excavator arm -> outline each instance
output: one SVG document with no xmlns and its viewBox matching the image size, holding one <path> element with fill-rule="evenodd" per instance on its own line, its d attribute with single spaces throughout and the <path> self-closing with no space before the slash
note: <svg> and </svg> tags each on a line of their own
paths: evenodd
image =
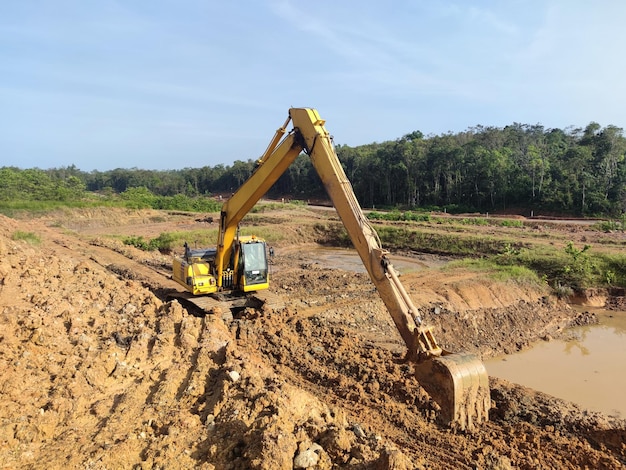
<svg viewBox="0 0 626 470">
<path fill-rule="evenodd" d="M 395 274 L 387 257 L 388 252 L 381 248 L 378 236 L 363 213 L 348 179 L 336 155 L 330 136 L 324 126 L 324 122 L 314 109 L 291 109 L 290 113 L 300 138 L 303 149 L 310 157 L 313 165 L 326 189 L 371 279 L 388 309 L 396 326 L 408 348 L 409 352 L 416 360 L 418 352 L 428 352 L 433 355 L 440 355 L 436 346 L 421 344 L 414 319 L 418 317 L 418 312 Z"/>
<path fill-rule="evenodd" d="M 490 404 L 488 377 L 482 362 L 474 356 L 467 354 L 452 354 L 438 346 L 430 328 L 423 325 L 420 315 L 400 281 L 388 257 L 388 252 L 382 248 L 377 234 L 363 213 L 348 179 L 335 152 L 331 137 L 317 111 L 310 108 L 290 108 L 288 117 L 283 126 L 279 128 L 252 175 L 222 208 L 217 256 L 218 283 L 221 276 L 223 267 L 230 254 L 238 223 L 254 205 L 272 186 L 302 151 L 309 156 L 369 275 L 392 318 L 395 325 L 407 347 L 407 359 L 413 363 L 418 382 L 440 406 L 442 421 L 460 429 L 472 429 L 477 424 L 488 419 Z M 290 120 L 294 128 L 283 138 Z"/>
<path fill-rule="evenodd" d="M 302 148 L 295 143 L 295 135 L 291 133 L 281 141 L 290 119 L 287 119 L 282 127 L 278 129 L 272 141 L 263 155 L 258 161 L 254 172 L 232 196 L 229 200 L 224 203 L 221 210 L 218 239 L 215 263 L 216 267 L 218 288 L 222 287 L 223 272 L 228 264 L 232 251 L 238 225 L 243 218 L 254 206 L 258 201 L 273 185 L 301 152 Z"/>
<path fill-rule="evenodd" d="M 487 373 L 481 361 L 474 356 L 467 354 L 453 354 L 439 347 L 429 327 L 424 326 L 420 315 L 400 281 L 388 257 L 388 252 L 382 249 L 378 236 L 363 213 L 348 179 L 338 159 L 330 136 L 316 110 L 291 108 L 290 114 L 298 141 L 309 156 L 327 191 L 368 273 L 407 347 L 407 359 L 414 363 L 415 373 L 420 384 L 441 407 L 442 421 L 461 429 L 473 429 L 477 423 L 488 420 L 488 413 L 491 403 Z"/>
</svg>

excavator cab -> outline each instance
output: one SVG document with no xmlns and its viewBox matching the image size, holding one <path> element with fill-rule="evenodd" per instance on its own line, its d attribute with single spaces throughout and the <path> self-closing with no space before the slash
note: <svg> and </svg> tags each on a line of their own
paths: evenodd
<svg viewBox="0 0 626 470">
<path fill-rule="evenodd" d="M 269 275 L 266 245 L 265 241 L 253 236 L 251 237 L 240 237 L 240 256 L 239 279 L 240 287 L 243 292 L 257 291 L 269 288 Z"/>
<path fill-rule="evenodd" d="M 216 255 L 216 248 L 202 249 L 192 249 L 185 243 L 185 256 L 175 258 L 173 262 L 173 279 L 180 283 L 189 292 L 193 295 L 201 295 L 221 293 L 226 294 L 230 293 L 235 294 L 269 289 L 269 272 L 265 241 L 255 236 L 238 236 L 234 242 L 230 262 L 222 271 L 221 280 L 221 285 L 217 282 Z"/>
</svg>

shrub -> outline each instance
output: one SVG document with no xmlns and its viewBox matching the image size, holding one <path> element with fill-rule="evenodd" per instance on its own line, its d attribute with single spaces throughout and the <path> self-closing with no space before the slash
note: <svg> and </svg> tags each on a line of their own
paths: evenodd
<svg viewBox="0 0 626 470">
<path fill-rule="evenodd" d="M 134 209 L 138 209 L 153 208 L 157 198 L 147 187 L 134 187 L 133 188 L 129 188 L 120 194 L 121 199 L 125 201 L 125 206 Z"/>
<path fill-rule="evenodd" d="M 162 252 L 169 252 L 173 250 L 177 243 L 177 239 L 174 234 L 170 233 L 163 232 L 157 237 L 151 240 L 149 245 L 154 249 L 156 249 Z"/>
<path fill-rule="evenodd" d="M 500 221 L 500 225 L 504 227 L 513 227 L 522 228 L 524 225 L 523 221 L 519 220 L 514 220 L 507 219 Z"/>
<path fill-rule="evenodd" d="M 149 251 L 153 250 L 149 241 L 145 240 L 142 236 L 130 236 L 132 237 L 127 237 L 122 241 L 126 245 L 133 246 L 137 248 L 145 251 Z"/>
<path fill-rule="evenodd" d="M 126 237 L 123 241 L 124 244 L 132 246 L 145 251 L 151 251 L 158 250 L 162 252 L 168 252 L 172 250 L 178 238 L 173 234 L 169 233 L 161 233 L 159 236 L 150 240 L 146 240 L 141 236 L 134 236 Z"/>
</svg>

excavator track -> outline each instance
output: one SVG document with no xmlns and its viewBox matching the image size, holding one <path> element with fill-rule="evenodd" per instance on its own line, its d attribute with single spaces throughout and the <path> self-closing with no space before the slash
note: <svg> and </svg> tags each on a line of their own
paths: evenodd
<svg viewBox="0 0 626 470">
<path fill-rule="evenodd" d="M 210 314 L 219 315 L 223 320 L 228 321 L 232 320 L 232 306 L 227 302 L 225 302 L 210 296 L 194 296 L 186 292 L 173 292 L 167 295 L 168 300 L 174 299 L 180 302 L 184 306 L 188 308 L 190 307 L 206 314 Z"/>
<path fill-rule="evenodd" d="M 285 302 L 283 298 L 273 292 L 265 290 L 254 293 L 253 297 L 259 302 L 261 303 L 261 308 L 265 311 L 277 311 L 281 310 L 285 308 Z"/>
<path fill-rule="evenodd" d="M 261 291 L 248 294 L 249 295 L 215 297 L 210 295 L 200 296 L 195 296 L 187 292 L 172 292 L 167 295 L 168 299 L 175 299 L 182 303 L 183 305 L 197 309 L 206 314 L 211 314 L 220 315 L 223 320 L 230 321 L 233 319 L 233 310 L 242 309 L 247 307 L 265 311 L 269 311 L 282 310 L 285 306 L 283 299 L 274 293 L 267 291 Z"/>
</svg>

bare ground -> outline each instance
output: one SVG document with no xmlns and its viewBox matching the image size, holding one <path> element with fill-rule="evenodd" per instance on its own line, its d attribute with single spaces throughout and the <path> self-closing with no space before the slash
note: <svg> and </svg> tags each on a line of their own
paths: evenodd
<svg viewBox="0 0 626 470">
<path fill-rule="evenodd" d="M 307 243 L 315 240 L 302 226 L 290 226 L 287 217 L 280 220 L 298 239 L 299 245 L 277 247 L 272 287 L 287 302 L 283 311 L 247 311 L 231 322 L 212 316 L 195 316 L 175 302 L 163 302 L 165 292 L 177 286 L 163 273 L 170 260 L 166 255 L 142 252 L 103 235 L 117 233 L 152 236 L 169 229 L 197 228 L 198 224 L 184 217 L 125 211 L 87 211 L 63 215 L 61 220 L 18 221 L 0 216 L 0 467 L 5 468 L 146 468 L 273 469 L 309 468 L 390 469 L 624 468 L 626 464 L 626 423 L 511 383 L 491 378 L 493 408 L 489 422 L 473 433 L 455 433 L 437 423 L 437 405 L 430 400 L 401 360 L 403 345 L 366 275 L 321 266 Z M 568 324 L 588 321 L 538 287 L 489 281 L 470 272 L 431 269 L 403 275 L 403 282 L 445 348 L 488 355 L 521 349 L 542 338 L 559 336 Z M 34 232 L 42 238 L 39 246 L 11 239 L 16 231 Z"/>
</svg>

